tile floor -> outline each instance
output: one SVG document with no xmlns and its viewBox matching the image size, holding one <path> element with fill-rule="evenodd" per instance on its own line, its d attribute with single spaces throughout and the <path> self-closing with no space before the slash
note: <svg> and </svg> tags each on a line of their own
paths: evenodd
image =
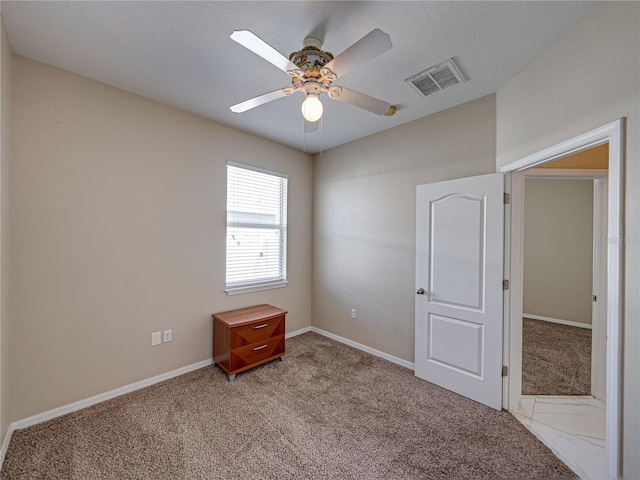
<svg viewBox="0 0 640 480">
<path fill-rule="evenodd" d="M 516 412 L 510 412 L 542 441 L 561 459 L 583 479 L 606 479 L 605 430 L 605 403 L 588 396 L 523 396 Z"/>
</svg>

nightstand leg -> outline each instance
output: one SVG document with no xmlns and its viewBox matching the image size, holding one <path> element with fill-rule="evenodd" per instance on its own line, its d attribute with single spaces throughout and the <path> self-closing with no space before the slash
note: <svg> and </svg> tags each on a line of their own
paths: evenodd
<svg viewBox="0 0 640 480">
<path fill-rule="evenodd" d="M 236 376 L 236 374 L 232 374 L 234 375 L 228 375 L 228 381 L 230 382 L 234 381 L 234 380 Z"/>
<path fill-rule="evenodd" d="M 286 359 L 286 355 L 282 355 L 284 356 L 279 357 L 281 361 L 284 361 Z"/>
</svg>

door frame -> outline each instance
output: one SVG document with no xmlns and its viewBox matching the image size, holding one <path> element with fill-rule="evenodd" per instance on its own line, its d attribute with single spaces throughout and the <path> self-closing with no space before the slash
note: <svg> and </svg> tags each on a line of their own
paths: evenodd
<svg viewBox="0 0 640 480">
<path fill-rule="evenodd" d="M 607 334 L 606 369 L 606 469 L 609 478 L 618 478 L 620 474 L 622 445 L 621 430 L 622 303 L 623 191 L 623 149 L 624 141 L 623 118 L 508 164 L 501 167 L 500 172 L 505 173 L 505 190 L 511 193 L 511 203 L 506 211 L 505 234 L 505 278 L 510 281 L 510 290 L 505 292 L 504 333 L 504 359 L 511 372 L 522 371 L 522 334 L 523 244 L 522 217 L 525 170 L 605 143 L 609 144 L 608 193 L 607 264 Z M 511 411 L 516 411 L 521 397 L 521 375 L 509 375 L 505 380 L 503 404 Z"/>
<path fill-rule="evenodd" d="M 607 206 L 608 176 L 594 180 L 594 191 L 593 266 L 593 293 L 599 297 L 593 304 L 592 325 L 592 359 L 591 392 L 594 397 L 601 400 L 606 398 L 606 323 L 607 313 L 606 309 L 607 281 L 606 275 L 607 267 L 607 252 L 603 245 L 603 240 L 607 238 Z"/>
</svg>

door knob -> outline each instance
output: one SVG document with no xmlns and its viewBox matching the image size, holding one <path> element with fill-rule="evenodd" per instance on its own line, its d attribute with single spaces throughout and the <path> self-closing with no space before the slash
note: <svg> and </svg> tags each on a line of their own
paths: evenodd
<svg viewBox="0 0 640 480">
<path fill-rule="evenodd" d="M 423 288 L 419 288 L 416 292 L 416 294 L 420 295 L 424 295 L 425 294 L 425 290 Z"/>
</svg>

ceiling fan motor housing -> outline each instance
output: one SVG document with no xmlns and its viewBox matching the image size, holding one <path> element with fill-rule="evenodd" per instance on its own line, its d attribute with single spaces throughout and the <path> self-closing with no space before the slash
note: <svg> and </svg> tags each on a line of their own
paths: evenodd
<svg viewBox="0 0 640 480">
<path fill-rule="evenodd" d="M 333 80 L 335 80 L 335 75 L 328 69 L 324 69 L 328 72 L 323 72 L 323 67 L 333 59 L 333 53 L 321 51 L 321 41 L 312 37 L 307 37 L 303 43 L 303 48 L 299 51 L 292 52 L 289 57 L 290 61 L 299 67 L 300 71 L 292 75 L 292 82 L 295 88 L 302 86 L 306 81 L 311 80 L 316 81 L 328 88 Z"/>
</svg>

